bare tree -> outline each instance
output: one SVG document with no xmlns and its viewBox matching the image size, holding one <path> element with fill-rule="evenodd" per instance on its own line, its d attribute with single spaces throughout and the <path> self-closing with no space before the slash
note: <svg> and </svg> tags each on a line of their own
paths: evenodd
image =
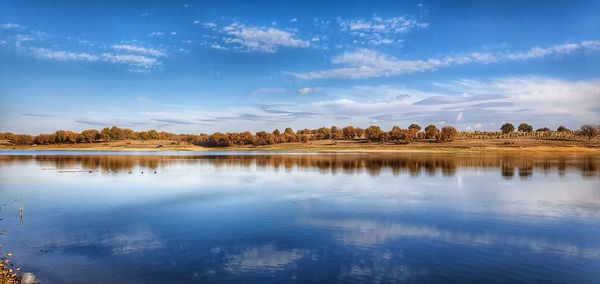
<svg viewBox="0 0 600 284">
<path fill-rule="evenodd" d="M 600 134 L 600 126 L 596 125 L 586 124 L 587 125 L 583 125 L 580 129 L 580 133 L 583 135 L 588 137 L 588 141 Z"/>
</svg>

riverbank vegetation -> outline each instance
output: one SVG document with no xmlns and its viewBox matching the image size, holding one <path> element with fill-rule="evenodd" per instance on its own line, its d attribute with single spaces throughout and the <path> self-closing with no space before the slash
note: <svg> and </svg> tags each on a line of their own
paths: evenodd
<svg viewBox="0 0 600 284">
<path fill-rule="evenodd" d="M 142 141 L 164 140 L 177 144 L 182 143 L 206 147 L 228 147 L 249 145 L 254 146 L 261 146 L 288 143 L 305 143 L 318 140 L 331 140 L 333 145 L 340 141 L 351 141 L 359 143 L 398 144 L 408 144 L 416 142 L 445 143 L 460 139 L 508 139 L 531 138 L 547 140 L 570 141 L 590 141 L 600 134 L 600 125 L 585 125 L 574 132 L 561 125 L 554 131 L 545 126 L 534 131 L 532 126 L 526 123 L 521 123 L 517 128 L 512 124 L 506 123 L 497 131 L 482 131 L 460 132 L 451 126 L 445 126 L 440 129 L 434 125 L 429 125 L 424 128 L 417 124 L 412 124 L 405 128 L 394 126 L 391 130 L 386 131 L 375 125 L 364 128 L 349 126 L 341 128 L 334 126 L 315 129 L 305 129 L 297 131 L 287 127 L 282 133 L 278 128 L 271 132 L 261 131 L 254 134 L 248 131 L 243 132 L 204 134 L 177 134 L 166 132 L 159 132 L 155 130 L 139 131 L 115 126 L 101 130 L 89 129 L 79 133 L 65 130 L 59 130 L 53 133 L 34 135 L 6 133 L 0 133 L 0 139 L 6 146 L 15 145 L 87 144 L 137 140 Z"/>
</svg>

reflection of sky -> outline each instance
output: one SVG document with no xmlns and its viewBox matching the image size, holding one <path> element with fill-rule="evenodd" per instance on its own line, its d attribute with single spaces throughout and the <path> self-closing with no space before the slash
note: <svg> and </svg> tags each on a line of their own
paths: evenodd
<svg viewBox="0 0 600 284">
<path fill-rule="evenodd" d="M 384 244 L 386 242 L 404 238 L 413 238 L 418 239 L 422 238 L 438 240 L 452 244 L 477 246 L 484 245 L 505 245 L 523 248 L 536 252 L 546 252 L 555 253 L 567 256 L 578 256 L 596 259 L 600 259 L 600 246 L 592 247 L 582 246 L 570 243 L 555 242 L 543 237 L 534 238 L 510 235 L 502 235 L 488 232 L 478 233 L 445 230 L 431 225 L 410 225 L 399 223 L 368 221 L 353 219 L 347 220 L 313 220 L 308 223 L 312 225 L 326 227 L 332 229 L 337 239 L 345 244 L 368 248 Z"/>
<path fill-rule="evenodd" d="M 594 236 L 600 235 L 600 184 L 597 178 L 584 179 L 574 171 L 561 176 L 555 171 L 541 173 L 537 171 L 527 179 L 505 179 L 499 174 L 500 170 L 459 168 L 453 176 L 427 175 L 416 177 L 384 170 L 377 176 L 361 173 L 328 174 L 312 168 L 272 169 L 268 167 L 216 166 L 210 163 L 174 163 L 158 168 L 155 174 L 142 167 L 134 169 L 133 173 L 61 172 L 46 169 L 35 162 L 5 163 L 0 169 L 1 194 L 7 234 L 3 242 L 17 254 L 16 261 L 45 277 L 51 283 L 59 283 L 70 277 L 84 277 L 86 271 L 93 268 L 98 279 L 124 279 L 130 272 L 140 283 L 167 282 L 164 277 L 183 281 L 220 279 L 228 283 L 248 278 L 261 283 L 267 273 L 271 280 L 307 280 L 307 275 L 320 275 L 327 279 L 373 281 L 410 281 L 448 274 L 435 258 L 464 262 L 470 256 L 471 273 L 491 273 L 495 267 L 477 264 L 500 252 L 505 255 L 492 262 L 507 269 L 530 265 L 541 273 L 553 267 L 563 280 L 578 274 L 592 275 L 599 269 L 600 243 Z M 18 226 L 14 199 L 23 199 L 25 212 L 24 223 Z M 106 263 L 123 266 L 124 272 L 111 272 Z M 585 282 L 589 279 L 582 276 L 575 282 Z M 579 267 L 569 272 L 564 271 L 574 265 Z"/>
</svg>

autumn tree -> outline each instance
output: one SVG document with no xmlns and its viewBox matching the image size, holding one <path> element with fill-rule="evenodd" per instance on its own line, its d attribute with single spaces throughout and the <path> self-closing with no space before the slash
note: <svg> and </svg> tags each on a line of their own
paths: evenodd
<svg viewBox="0 0 600 284">
<path fill-rule="evenodd" d="M 415 128 L 411 129 L 402 129 L 395 125 L 389 133 L 389 136 L 391 140 L 395 140 L 398 142 L 402 141 L 408 143 L 408 142 L 412 142 L 415 140 L 417 132 Z"/>
<path fill-rule="evenodd" d="M 100 140 L 106 141 L 110 141 L 111 139 L 111 132 L 110 128 L 106 127 L 100 131 Z"/>
<path fill-rule="evenodd" d="M 425 131 L 425 138 L 428 139 L 437 139 L 439 134 L 439 132 L 438 128 L 434 125 L 429 125 L 424 129 Z"/>
<path fill-rule="evenodd" d="M 317 130 L 317 139 L 321 140 L 322 139 L 330 139 L 332 134 L 330 128 L 322 127 Z"/>
<path fill-rule="evenodd" d="M 84 130 L 80 133 L 78 139 L 77 137 L 77 142 L 90 143 L 96 141 L 99 137 L 99 133 L 97 130 L 93 129 L 86 129 L 88 130 Z"/>
<path fill-rule="evenodd" d="M 417 124 L 414 123 L 408 126 L 409 131 L 410 130 L 416 130 L 416 132 L 422 131 L 421 130 L 421 126 Z"/>
<path fill-rule="evenodd" d="M 336 126 L 332 126 L 330 130 L 331 132 L 331 138 L 334 139 L 343 139 L 343 131 L 337 127 Z"/>
<path fill-rule="evenodd" d="M 515 128 L 513 124 L 511 123 L 506 123 L 502 125 L 500 129 L 502 132 L 502 133 L 506 134 L 514 132 Z"/>
<path fill-rule="evenodd" d="M 293 130 L 293 129 L 289 127 L 285 129 L 283 135 L 286 142 L 298 142 L 298 138 L 296 134 Z"/>
<path fill-rule="evenodd" d="M 444 142 L 448 142 L 454 140 L 458 134 L 458 132 L 454 127 L 450 126 L 446 126 L 441 129 L 441 132 L 439 136 L 439 141 Z"/>
<path fill-rule="evenodd" d="M 400 140 L 402 135 L 402 131 L 400 127 L 396 126 L 393 126 L 391 131 L 389 133 L 391 139 L 394 140 Z"/>
<path fill-rule="evenodd" d="M 344 139 L 348 140 L 352 140 L 357 137 L 357 133 L 356 129 L 352 126 L 347 126 L 342 129 L 343 137 Z"/>
<path fill-rule="evenodd" d="M 51 144 L 55 142 L 55 139 L 54 134 L 40 134 L 34 138 L 34 143 L 39 144 Z"/>
<path fill-rule="evenodd" d="M 241 139 L 245 145 L 253 145 L 256 143 L 256 139 L 252 133 L 248 131 L 247 131 L 243 133 L 242 132 Z M 292 129 L 288 128 L 287 127 L 286 132 L 287 134 L 287 129 Z M 293 136 L 293 132 L 292 130 L 292 134 Z"/>
<path fill-rule="evenodd" d="M 34 137 L 30 135 L 22 134 L 4 133 L 3 137 L 4 139 L 9 141 L 13 144 L 18 145 L 29 145 L 34 143 Z"/>
<path fill-rule="evenodd" d="M 54 143 L 76 143 L 79 134 L 75 133 L 76 132 L 61 130 L 57 130 L 54 135 L 55 139 Z"/>
<path fill-rule="evenodd" d="M 372 125 L 365 130 L 365 135 L 368 140 L 369 138 L 369 141 L 379 141 L 381 138 L 383 132 L 379 126 Z"/>
</svg>

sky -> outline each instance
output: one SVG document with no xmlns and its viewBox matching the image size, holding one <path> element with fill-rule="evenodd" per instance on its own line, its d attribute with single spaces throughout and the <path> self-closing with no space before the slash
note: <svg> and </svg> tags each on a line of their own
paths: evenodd
<svg viewBox="0 0 600 284">
<path fill-rule="evenodd" d="M 0 132 L 37 134 L 61 129 L 78 131 L 115 125 L 140 130 L 154 129 L 179 133 L 202 133 L 283 129 L 288 126 L 296 129 L 352 125 L 364 128 L 374 124 L 388 129 L 395 125 L 405 128 L 412 123 L 456 126 L 460 130 L 498 130 L 501 124 L 527 122 L 537 128 L 563 125 L 574 129 L 586 123 L 600 124 L 600 1 L 15 1 L 0 1 Z"/>
</svg>

